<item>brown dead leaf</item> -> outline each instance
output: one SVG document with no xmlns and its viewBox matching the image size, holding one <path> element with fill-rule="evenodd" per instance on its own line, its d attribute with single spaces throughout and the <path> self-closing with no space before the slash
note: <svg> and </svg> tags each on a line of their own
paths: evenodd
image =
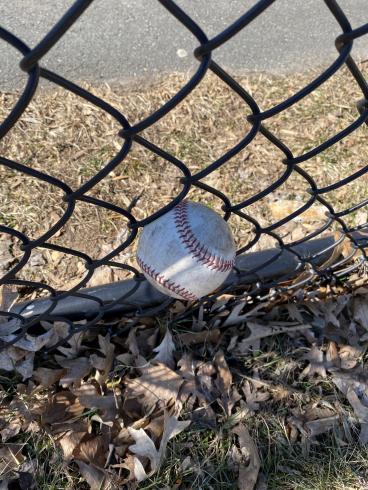
<svg viewBox="0 0 368 490">
<path fill-rule="evenodd" d="M 209 362 L 197 361 L 196 363 L 196 367 L 197 375 L 200 376 L 214 376 L 217 372 L 216 368 L 212 362 L 208 361 Z"/>
<path fill-rule="evenodd" d="M 361 430 L 359 440 L 362 444 L 368 444 L 368 389 L 366 385 L 355 380 L 352 376 L 346 375 L 342 378 L 341 374 L 333 376 L 333 381 L 335 384 L 346 397 L 351 405 L 358 420 L 361 425 Z"/>
<path fill-rule="evenodd" d="M 233 393 L 231 389 L 232 381 L 232 376 L 222 350 L 221 350 L 216 353 L 214 360 L 214 365 L 217 372 L 217 376 L 215 381 L 219 396 L 219 402 L 222 407 L 227 415 L 230 415 L 233 407 L 236 402 L 240 397 L 236 398 L 235 393 Z M 212 379 L 208 376 L 208 393 L 211 393 L 211 389 Z M 200 379 L 201 385 L 203 386 L 204 377 L 202 376 Z"/>
<path fill-rule="evenodd" d="M 304 369 L 300 375 L 300 379 L 304 379 L 306 377 L 312 378 L 314 375 L 318 375 L 325 379 L 327 375 L 324 360 L 324 355 L 322 350 L 315 344 L 314 344 L 307 354 L 304 357 L 304 359 L 309 361 L 308 366 Z"/>
<path fill-rule="evenodd" d="M 229 393 L 230 388 L 232 383 L 232 376 L 222 350 L 219 350 L 216 354 L 214 358 L 214 364 L 216 368 L 217 372 L 217 376 L 216 383 L 221 393 Z"/>
<path fill-rule="evenodd" d="M 217 395 L 212 376 L 216 374 L 216 370 L 212 363 L 202 363 L 196 368 L 197 363 L 193 361 L 191 354 L 185 353 L 178 363 L 180 367 L 180 373 L 185 380 L 180 389 L 179 399 L 182 404 L 186 403 L 186 408 L 191 414 L 192 420 L 199 426 L 207 428 L 216 426 L 216 415 L 210 404 L 214 400 Z M 228 399 L 228 407 L 232 402 L 231 393 Z M 194 409 L 195 405 L 198 405 L 198 408 Z M 227 407 L 223 407 L 225 411 Z"/>
<path fill-rule="evenodd" d="M 6 348 L 6 353 L 15 363 L 23 359 L 27 355 L 27 351 L 24 350 L 14 346 L 15 345 L 12 345 Z"/>
<path fill-rule="evenodd" d="M 175 345 L 173 341 L 171 333 L 169 329 L 167 329 L 164 337 L 161 343 L 156 347 L 153 350 L 156 354 L 152 361 L 158 362 L 164 364 L 174 370 L 175 364 L 173 354 L 175 350 Z"/>
<path fill-rule="evenodd" d="M 103 336 L 99 335 L 98 338 L 100 349 L 104 357 L 97 356 L 95 353 L 90 356 L 90 362 L 93 367 L 97 369 L 96 379 L 100 385 L 104 385 L 109 376 L 114 360 L 114 353 L 115 349 L 114 345 L 110 341 L 110 335 Z"/>
<path fill-rule="evenodd" d="M 0 350 L 0 369 L 7 371 L 16 371 L 22 376 L 23 380 L 25 380 L 31 377 L 33 372 L 34 364 L 34 360 L 35 352 L 28 352 L 18 348 L 11 346 L 6 349 Z"/>
<path fill-rule="evenodd" d="M 69 391 L 61 391 L 51 396 L 51 398 L 43 407 L 41 419 L 43 424 L 59 424 L 68 420 L 78 417 L 83 413 L 84 409 L 73 394 Z"/>
<path fill-rule="evenodd" d="M 341 363 L 340 361 L 339 354 L 336 343 L 332 341 L 330 341 L 327 348 L 326 355 L 326 365 L 325 363 L 326 368 L 330 371 L 335 370 L 339 368 Z"/>
<path fill-rule="evenodd" d="M 6 427 L 0 431 L 1 437 L 3 442 L 5 442 L 15 436 L 20 432 L 22 425 L 22 423 L 18 420 L 14 420 L 12 421 L 7 423 Z"/>
<path fill-rule="evenodd" d="M 124 353 L 117 356 L 115 356 L 115 360 L 125 367 L 135 367 L 134 361 L 135 359 L 133 355 L 133 354 L 126 352 L 128 353 Z"/>
<path fill-rule="evenodd" d="M 280 323 L 270 322 L 266 325 L 259 324 L 248 320 L 247 325 L 250 331 L 250 335 L 243 339 L 236 347 L 233 351 L 235 355 L 240 355 L 247 354 L 250 352 L 255 352 L 260 350 L 261 344 L 261 340 L 266 337 L 279 334 L 310 330 L 311 326 L 307 324 L 300 324 L 284 322 L 282 325 Z"/>
<path fill-rule="evenodd" d="M 241 315 L 240 313 L 247 304 L 247 300 L 243 300 L 234 306 L 229 316 L 228 316 L 222 326 L 229 326 L 244 322 L 249 318 L 253 318 L 264 315 L 264 309 L 265 305 L 261 303 L 259 304 L 251 310 Z"/>
<path fill-rule="evenodd" d="M 52 369 L 41 367 L 33 371 L 33 379 L 40 384 L 41 387 L 47 388 L 58 382 L 66 371 L 63 369 Z"/>
<path fill-rule="evenodd" d="M 180 375 L 184 378 L 187 379 L 191 379 L 195 376 L 194 369 L 195 363 L 194 365 L 193 357 L 191 353 L 184 352 L 182 357 L 181 358 L 177 363 L 180 371 Z"/>
<path fill-rule="evenodd" d="M 168 441 L 175 437 L 188 427 L 191 423 L 191 421 L 179 421 L 176 416 L 170 416 L 165 410 L 164 419 L 164 429 L 160 445 L 159 452 L 160 464 L 165 457 Z"/>
<path fill-rule="evenodd" d="M 143 474 L 139 474 L 139 470 L 135 475 L 135 462 L 137 458 L 131 454 L 127 454 L 127 455 L 121 463 L 115 464 L 110 465 L 110 468 L 123 469 L 127 470 L 129 474 L 124 480 L 119 480 L 120 488 L 126 488 L 122 485 L 132 482 L 132 489 L 136 488 L 136 483 L 133 482 L 133 480 L 140 481 L 144 480 L 146 473 L 142 465 Z M 117 452 L 118 448 L 114 451 Z M 126 450 L 124 449 L 124 455 Z M 129 488 L 129 486 L 126 487 Z"/>
<path fill-rule="evenodd" d="M 340 259 L 342 255 L 344 256 L 348 256 L 351 248 L 350 244 L 350 240 L 343 240 L 339 243 L 338 243 L 342 235 L 338 232 L 334 232 L 333 235 L 336 244 L 333 249 L 331 255 L 319 266 L 319 270 L 324 270 L 330 267 L 336 263 Z"/>
<path fill-rule="evenodd" d="M 32 336 L 28 334 L 25 335 L 15 342 L 14 346 L 25 351 L 32 352 L 36 352 L 41 350 L 45 346 L 51 345 L 57 341 L 57 337 L 54 331 L 51 330 L 37 336 Z M 6 342 L 11 342 L 15 340 L 17 336 L 15 335 L 8 335 L 1 338 Z"/>
<path fill-rule="evenodd" d="M 180 343 L 185 346 L 190 346 L 205 343 L 218 343 L 221 336 L 221 331 L 218 329 L 213 329 L 209 330 L 204 330 L 200 332 L 189 332 L 178 334 L 177 337 Z"/>
<path fill-rule="evenodd" d="M 312 406 L 302 412 L 298 410 L 291 410 L 295 414 L 287 419 L 291 429 L 294 430 L 298 429 L 302 436 L 302 442 L 304 445 L 314 443 L 318 443 L 316 437 L 327 432 L 328 432 L 339 425 L 340 417 L 334 413 L 334 411 L 326 407 L 322 408 L 320 407 Z M 297 435 L 297 431 L 296 434 L 294 442 L 296 441 Z"/>
<path fill-rule="evenodd" d="M 147 475 L 141 460 L 135 457 L 134 472 L 137 481 L 142 481 L 157 472 L 165 456 L 168 441 L 180 433 L 190 425 L 190 421 L 180 421 L 174 416 L 169 416 L 165 411 L 164 424 L 164 429 L 159 449 L 157 451 L 155 444 L 143 429 L 136 430 L 132 428 L 127 428 L 130 434 L 136 443 L 130 446 L 129 445 L 129 450 L 142 458 L 149 458 L 151 470 Z"/>
<path fill-rule="evenodd" d="M 324 319 L 325 325 L 331 324 L 337 328 L 340 328 L 339 316 L 341 312 L 345 306 L 348 300 L 346 297 L 335 298 L 333 301 L 320 302 L 318 305 L 319 313 L 322 317 Z M 307 306 L 310 307 L 310 305 Z"/>
<path fill-rule="evenodd" d="M 4 350 L 0 351 L 0 369 L 6 371 L 11 371 L 16 368 L 15 367 L 15 362 L 10 355 L 8 351 L 9 350 Z"/>
<path fill-rule="evenodd" d="M 14 368 L 22 377 L 23 381 L 32 377 L 34 366 L 34 361 L 35 353 L 33 352 L 28 352 L 20 362 L 16 363 L 15 368 Z"/>
<path fill-rule="evenodd" d="M 216 368 L 213 363 L 213 362 L 209 361 L 205 362 L 200 360 L 194 360 L 192 356 L 192 367 L 199 377 L 200 376 L 213 376 L 217 374 L 217 372 Z"/>
<path fill-rule="evenodd" d="M 138 327 L 134 327 L 129 330 L 128 337 L 127 336 L 126 344 L 131 354 L 135 356 L 139 356 L 140 354 L 139 348 L 138 345 L 136 333 L 138 329 Z"/>
<path fill-rule="evenodd" d="M 237 435 L 242 456 L 242 461 L 239 466 L 239 471 L 238 486 L 239 490 L 253 490 L 256 484 L 260 467 L 260 460 L 257 448 L 247 429 L 244 425 L 240 424 L 231 431 Z"/>
<path fill-rule="evenodd" d="M 101 469 L 105 466 L 108 448 L 108 442 L 106 437 L 101 435 L 97 436 L 86 434 L 81 442 L 77 446 L 74 451 L 74 457 L 79 460 L 92 464 L 97 467 Z"/>
<path fill-rule="evenodd" d="M 270 394 L 267 392 L 262 392 L 255 387 L 254 384 L 247 380 L 245 380 L 243 384 L 242 388 L 246 401 L 247 406 L 252 413 L 260 409 L 260 404 L 266 401 L 270 398 Z"/>
<path fill-rule="evenodd" d="M 346 370 L 353 369 L 357 364 L 359 359 L 365 351 L 365 347 L 345 345 L 340 347 L 339 352 L 339 356 L 341 364 L 341 368 Z"/>
<path fill-rule="evenodd" d="M 159 333 L 159 327 L 154 327 L 150 328 L 143 324 L 138 326 L 134 330 L 134 336 L 129 343 L 129 350 L 133 347 L 133 343 L 135 343 L 135 350 L 134 354 L 138 357 L 139 356 L 146 357 L 151 355 L 153 350 L 157 344 L 157 340 Z"/>
<path fill-rule="evenodd" d="M 61 437 L 72 430 L 76 432 L 89 432 L 91 428 L 90 426 L 90 422 L 87 418 L 83 418 L 79 415 L 75 416 L 64 421 L 58 422 L 53 423 L 50 428 L 52 433 L 55 438 Z"/>
<path fill-rule="evenodd" d="M 56 349 L 66 357 L 70 359 L 75 359 L 80 353 L 83 347 L 81 346 L 85 332 L 80 331 L 71 336 L 71 338 L 67 341 L 70 347 L 60 346 Z M 86 323 L 86 321 L 80 322 L 78 323 L 81 324 Z M 65 336 L 65 332 L 63 331 L 62 336 Z M 67 329 L 69 332 L 69 328 L 67 325 Z M 63 325 L 63 330 L 64 330 L 65 325 Z"/>
<path fill-rule="evenodd" d="M 279 221 L 286 216 L 291 214 L 303 206 L 303 202 L 295 200 L 280 199 L 272 201 L 269 206 L 270 211 L 275 221 Z M 326 219 L 326 207 L 322 205 L 315 204 L 293 219 L 297 222 L 309 224 L 317 222 L 323 223 Z"/>
<path fill-rule="evenodd" d="M 93 275 L 86 285 L 86 287 L 91 288 L 98 286 L 107 284 L 115 282 L 114 281 L 114 269 L 108 266 L 104 265 L 99 267 L 94 271 Z"/>
<path fill-rule="evenodd" d="M 129 450 L 142 458 L 148 458 L 150 463 L 151 469 L 148 475 L 143 467 L 142 462 L 137 458 L 135 458 L 134 473 L 136 478 L 138 482 L 142 481 L 147 478 L 155 472 L 156 472 L 159 466 L 160 459 L 159 458 L 159 452 L 151 438 L 147 435 L 145 431 L 142 429 L 137 430 L 130 427 L 128 429 L 129 433 L 136 443 L 130 446 L 129 445 Z"/>
<path fill-rule="evenodd" d="M 27 403 L 19 397 L 15 397 L 9 404 L 9 408 L 10 414 L 15 415 L 23 420 L 25 424 L 31 424 L 34 419 L 34 415 L 39 415 L 43 409 L 43 404 L 33 399 L 26 397 Z"/>
<path fill-rule="evenodd" d="M 216 424 L 216 415 L 211 406 L 212 401 L 216 399 L 213 393 L 213 388 L 211 381 L 208 388 L 203 377 L 196 377 L 196 378 L 185 380 L 180 389 L 179 398 L 181 404 L 186 404 L 187 410 L 191 412 L 192 420 L 195 420 L 199 422 L 201 426 L 205 426 L 214 427 Z M 200 405 L 195 411 L 194 408 L 195 404 Z"/>
<path fill-rule="evenodd" d="M 55 358 L 59 365 L 67 371 L 60 380 L 61 386 L 65 388 L 73 384 L 80 386 L 84 377 L 90 373 L 92 369 L 89 359 L 82 357 L 74 359 L 69 358 L 65 358 L 61 356 L 56 355 Z"/>
<path fill-rule="evenodd" d="M 110 421 L 114 420 L 117 416 L 118 411 L 117 400 L 112 393 L 103 395 L 99 394 L 97 389 L 94 385 L 87 383 L 83 383 L 79 388 L 73 389 L 73 393 L 77 398 L 80 404 L 84 407 L 88 409 L 96 409 L 102 412 L 100 414 L 103 421 Z"/>
<path fill-rule="evenodd" d="M 111 488 L 106 474 L 92 465 L 87 464 L 82 461 L 76 460 L 77 465 L 78 463 L 79 470 L 82 476 L 90 486 L 90 490 L 103 490 Z"/>
<path fill-rule="evenodd" d="M 67 337 L 69 333 L 70 329 L 70 325 L 66 323 L 61 321 L 56 321 L 51 323 L 46 321 L 42 321 L 40 322 L 44 329 L 47 330 L 53 329 L 59 338 L 59 339 L 63 339 Z M 80 335 L 78 334 L 74 334 L 78 337 Z M 61 350 L 60 352 L 64 349 L 61 346 Z M 70 341 L 73 343 L 73 340 Z"/>
<path fill-rule="evenodd" d="M 354 318 L 367 332 L 368 330 L 368 302 L 367 297 L 362 296 L 358 296 L 354 298 L 353 303 L 353 308 Z"/>
<path fill-rule="evenodd" d="M 215 400 L 219 395 L 219 391 L 216 387 L 215 380 L 212 375 L 216 374 L 216 369 L 211 362 L 200 364 L 197 370 L 196 382 L 200 389 L 200 392 L 207 401 L 211 402 Z"/>
<path fill-rule="evenodd" d="M 304 320 L 302 314 L 301 315 L 302 308 L 299 308 L 298 305 L 297 305 L 293 303 L 290 303 L 285 306 L 289 314 L 290 318 L 290 319 L 298 321 L 300 324 L 304 324 Z"/>
<path fill-rule="evenodd" d="M 148 425 L 145 425 L 144 428 L 145 430 L 151 438 L 155 443 L 160 439 L 162 435 L 164 430 L 164 427 L 165 417 L 163 412 L 162 415 L 156 415 L 152 416 L 151 420 Z M 134 428 L 139 428 L 135 426 L 138 424 L 134 424 Z"/>
<path fill-rule="evenodd" d="M 26 444 L 20 444 L 4 443 L 0 448 L 0 475 L 4 476 L 14 470 L 18 470 L 19 468 L 25 460 L 25 456 L 21 453 L 25 445 Z"/>
<path fill-rule="evenodd" d="M 57 439 L 57 440 L 60 445 L 63 452 L 63 457 L 64 461 L 69 462 L 73 459 L 75 450 L 83 438 L 87 434 L 87 430 L 80 431 L 76 431 L 72 425 L 73 429 L 65 433 L 62 433 L 62 436 Z"/>
<path fill-rule="evenodd" d="M 149 409 L 159 402 L 163 402 L 176 401 L 178 396 L 179 391 L 184 379 L 168 367 L 163 364 L 158 364 L 145 368 L 142 377 L 126 380 L 126 388 L 125 399 L 139 399 L 144 406 Z"/>
<path fill-rule="evenodd" d="M 311 421 L 306 422 L 304 425 L 304 429 L 306 434 L 308 438 L 313 439 L 319 435 L 323 434 L 331 430 L 338 425 L 339 421 L 339 415 L 328 417 Z"/>
<path fill-rule="evenodd" d="M 319 402 L 312 402 L 307 406 L 303 408 L 302 414 L 305 422 L 313 421 L 314 420 L 327 418 L 336 415 L 336 409 L 326 400 L 323 399 Z M 300 411 L 298 410 L 296 413 Z"/>
</svg>

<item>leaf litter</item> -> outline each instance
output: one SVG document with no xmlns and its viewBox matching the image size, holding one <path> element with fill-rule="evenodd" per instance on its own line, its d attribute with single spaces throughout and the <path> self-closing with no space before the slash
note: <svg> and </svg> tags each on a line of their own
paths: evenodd
<svg viewBox="0 0 368 490">
<path fill-rule="evenodd" d="M 20 477 L 24 465 L 28 460 L 26 446 L 18 443 L 20 434 L 46 434 L 61 452 L 64 463 L 80 473 L 91 488 L 114 488 L 152 481 L 165 465 L 171 440 L 189 432 L 208 430 L 227 435 L 232 441 L 230 458 L 238 488 L 248 490 L 264 486 L 267 479 L 261 469 L 266 455 L 253 428 L 254 420 L 282 405 L 286 442 L 298 445 L 305 456 L 327 434 L 331 434 L 340 446 L 349 445 L 354 438 L 362 445 L 368 444 L 368 373 L 365 369 L 368 295 L 361 290 L 340 299 L 334 311 L 331 300 L 315 300 L 298 304 L 250 306 L 243 302 L 231 307 L 232 296 L 219 300 L 228 312 L 212 328 L 215 305 L 183 324 L 170 320 L 178 305 L 155 321 L 142 321 L 130 314 L 116 321 L 116 330 L 100 325 L 98 331 L 79 332 L 71 336 L 66 344 L 58 347 L 39 363 L 38 356 L 70 329 L 67 325 L 44 324 L 40 336 L 28 334 L 3 351 L 1 369 L 9 374 L 13 371 L 21 378 L 12 394 L 3 385 L 1 390 L 0 435 L 2 440 L 0 463 L 6 481 Z M 181 464 L 185 474 L 193 470 L 192 457 L 183 455 Z M 277 341 L 289 346 L 282 349 L 283 359 L 277 357 Z M 325 395 L 323 388 L 328 380 L 330 389 Z M 354 321 L 354 335 L 348 338 Z M 331 386 L 337 387 L 333 395 Z"/>
</svg>

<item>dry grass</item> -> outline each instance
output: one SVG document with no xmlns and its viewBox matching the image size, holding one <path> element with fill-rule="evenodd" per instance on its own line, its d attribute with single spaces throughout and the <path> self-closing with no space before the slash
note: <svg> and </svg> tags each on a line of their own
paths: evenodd
<svg viewBox="0 0 368 490">
<path fill-rule="evenodd" d="M 48 88 L 38 93 L 16 126 L 0 143 L 0 154 L 64 180 L 72 189 L 76 189 L 102 168 L 121 146 L 122 142 L 117 135 L 119 127 L 112 118 L 90 104 L 65 91 Z M 183 161 L 193 173 L 205 167 L 237 143 L 251 128 L 245 119 L 250 109 L 227 86 L 212 75 L 208 75 L 185 101 L 142 135 Z M 268 121 L 266 125 L 290 147 L 294 155 L 300 155 L 351 123 L 357 116 L 356 103 L 361 97 L 357 85 L 346 71 L 341 70 L 337 75 L 295 106 Z M 127 158 L 99 184 L 89 194 L 126 208 L 136 196 L 143 193 L 132 213 L 141 220 L 168 202 L 178 193 L 180 172 L 173 166 L 135 143 Z M 36 238 L 61 216 L 65 209 L 61 191 L 50 185 L 0 166 L 0 221 L 24 232 L 31 238 Z M 203 180 L 227 195 L 233 203 L 238 203 L 265 188 L 284 173 L 283 154 L 260 135 L 240 153 Z M 102 256 L 121 240 L 126 228 L 126 220 L 118 214 L 79 202 L 71 219 L 50 242 L 84 251 L 94 258 Z M 121 111 L 131 123 L 137 122 L 162 105 L 182 86 L 186 78 L 182 75 L 174 75 L 154 84 L 136 87 L 112 86 L 87 87 Z M 311 174 L 319 186 L 329 185 L 365 166 L 367 126 L 363 126 L 339 144 L 300 166 Z M 41 249 L 33 251 L 33 263 L 22 271 L 22 277 L 46 281 L 56 288 L 69 286 L 83 277 L 84 267 L 80 259 Z M 271 194 L 244 210 L 264 225 L 270 224 L 308 200 L 308 183 L 294 172 L 286 183 Z M 276 77 L 253 75 L 238 79 L 256 100 L 263 111 L 299 89 L 316 74 L 303 75 Z M 324 196 L 339 211 L 366 198 L 366 175 L 353 183 Z M 295 240 L 323 223 L 324 217 L 319 207 L 315 206 L 296 223 L 284 225 L 276 231 L 287 241 Z M 247 244 L 254 236 L 252 226 L 246 221 L 232 215 L 230 224 L 239 247 Z M 220 211 L 222 202 L 210 194 L 193 187 L 189 197 L 203 202 Z M 17 98 L 14 93 L 2 93 L 1 97 L 0 118 L 4 117 Z M 346 218 L 350 226 L 368 221 L 364 209 Z M 263 234 L 253 250 L 273 247 L 276 241 Z M 135 242 L 121 257 L 122 261 L 134 264 Z M 13 254 L 19 258 L 18 244 L 13 242 Z"/>
</svg>

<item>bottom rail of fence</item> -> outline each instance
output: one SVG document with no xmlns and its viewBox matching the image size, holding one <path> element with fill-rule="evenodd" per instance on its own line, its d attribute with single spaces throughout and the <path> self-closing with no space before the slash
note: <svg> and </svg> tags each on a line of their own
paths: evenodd
<svg viewBox="0 0 368 490">
<path fill-rule="evenodd" d="M 135 279 L 128 280 L 80 290 L 84 297 L 73 296 L 67 296 L 59 300 L 52 311 L 52 316 L 65 317 L 73 320 L 88 319 L 95 316 L 100 311 L 101 303 L 112 306 L 106 309 L 107 314 L 113 314 L 154 307 L 167 301 L 167 296 L 161 293 L 145 280 L 139 282 L 138 287 Z M 281 278 L 291 278 L 300 272 L 298 256 L 287 249 L 274 248 L 237 256 L 235 269 L 229 276 L 223 286 L 228 289 L 254 283 L 265 284 L 271 280 L 276 281 Z M 323 264 L 331 257 L 334 250 L 335 238 L 331 235 L 319 239 L 311 240 L 293 247 L 293 251 L 304 258 L 317 256 L 310 261 L 315 268 Z M 28 318 L 41 315 L 50 308 L 50 298 L 42 298 L 35 300 L 18 303 L 13 306 L 12 311 Z M 356 233 L 354 238 L 367 240 L 367 234 Z M 112 304 L 127 295 L 124 300 L 113 305 Z M 91 299 L 85 298 L 91 295 Z"/>
</svg>

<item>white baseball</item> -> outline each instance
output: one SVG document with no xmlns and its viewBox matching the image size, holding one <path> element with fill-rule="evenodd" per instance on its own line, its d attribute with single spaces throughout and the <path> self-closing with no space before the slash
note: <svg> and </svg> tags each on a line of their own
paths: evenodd
<svg viewBox="0 0 368 490">
<path fill-rule="evenodd" d="M 182 201 L 168 213 L 152 222 L 144 228 L 140 237 L 137 253 L 137 261 L 143 273 L 149 282 L 162 292 L 173 297 L 193 301 L 216 290 L 224 281 L 231 271 L 235 262 L 235 247 L 232 235 L 228 225 L 216 212 L 201 204 L 189 201 Z"/>
</svg>

